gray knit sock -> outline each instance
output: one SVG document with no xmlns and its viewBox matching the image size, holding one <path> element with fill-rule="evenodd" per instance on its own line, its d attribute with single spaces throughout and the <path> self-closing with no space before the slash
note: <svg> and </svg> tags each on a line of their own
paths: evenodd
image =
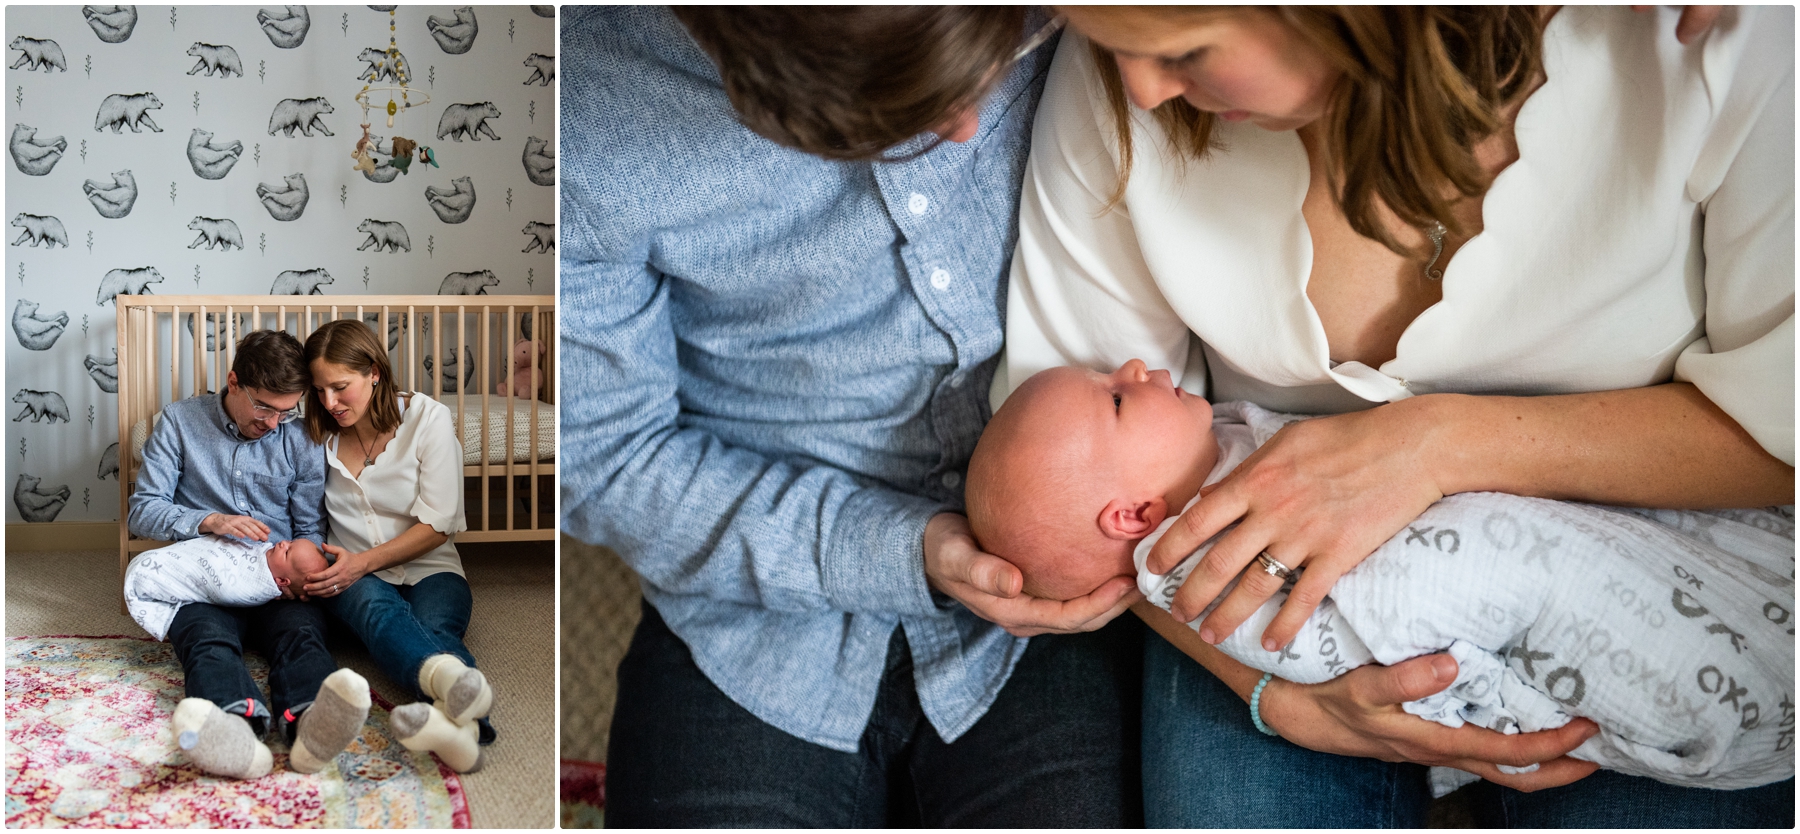
<svg viewBox="0 0 1800 834">
<path fill-rule="evenodd" d="M 198 698 L 186 698 L 177 707 L 172 722 L 178 745 L 193 764 L 208 774 L 239 779 L 255 779 L 267 774 L 272 768 L 272 754 L 267 746 L 260 742 L 248 723 L 242 716 L 226 713 L 210 701 Z"/>
<path fill-rule="evenodd" d="M 360 733 L 371 705 L 368 682 L 351 669 L 342 668 L 328 676 L 321 686 L 313 703 L 299 717 L 296 729 L 296 738 L 290 752 L 289 768 L 299 773 L 314 773 L 329 765 Z"/>
<path fill-rule="evenodd" d="M 486 716 L 491 711 L 494 695 L 490 685 L 480 670 L 466 665 L 453 654 L 445 653 L 429 657 L 421 667 L 419 678 L 420 689 L 429 697 L 434 699 L 447 718 L 458 724 L 466 724 Z"/>
</svg>

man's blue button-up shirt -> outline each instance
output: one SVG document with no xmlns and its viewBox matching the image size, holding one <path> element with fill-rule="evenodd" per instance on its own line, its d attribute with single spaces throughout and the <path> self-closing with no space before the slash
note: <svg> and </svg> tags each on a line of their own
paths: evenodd
<svg viewBox="0 0 1800 834">
<path fill-rule="evenodd" d="M 934 513 L 961 509 L 963 469 L 988 415 L 987 393 L 1003 338 L 1004 282 L 1016 236 L 1016 209 L 1032 121 L 1053 48 L 1040 49 L 1021 62 L 982 106 L 980 131 L 970 143 L 944 143 L 906 162 L 852 163 L 822 160 L 766 141 L 738 124 L 712 62 L 663 7 L 565 7 L 562 52 L 562 236 L 564 530 L 581 539 L 612 547 L 642 576 L 644 592 L 711 681 L 757 717 L 797 737 L 838 750 L 854 751 L 871 711 L 893 628 L 904 627 L 923 711 L 944 739 L 959 738 L 991 705 L 1026 644 L 928 587 L 923 567 L 922 531 Z M 920 137 L 895 151 L 896 158 L 926 148 L 931 137 Z"/>
<path fill-rule="evenodd" d="M 270 542 L 303 538 L 322 546 L 325 532 L 323 499 L 326 468 L 322 446 L 311 441 L 300 421 L 285 423 L 255 440 L 246 440 L 223 408 L 222 394 L 202 394 L 169 404 L 150 434 L 130 505 L 128 525 L 133 534 L 159 540 L 181 540 L 199 536 L 199 524 L 211 513 L 252 516 L 270 526 Z"/>
</svg>

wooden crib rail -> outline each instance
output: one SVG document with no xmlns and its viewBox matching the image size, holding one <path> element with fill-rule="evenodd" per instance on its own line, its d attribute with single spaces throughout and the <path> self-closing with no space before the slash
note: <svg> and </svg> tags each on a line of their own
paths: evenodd
<svg viewBox="0 0 1800 834">
<path fill-rule="evenodd" d="M 129 495 L 137 473 L 132 428 L 172 401 L 222 387 L 242 334 L 255 329 L 285 329 L 302 342 L 323 323 L 342 318 L 362 319 L 388 338 L 389 358 L 401 388 L 427 394 L 455 410 L 460 425 L 471 404 L 479 406 L 479 442 L 485 447 L 496 432 L 506 439 L 505 463 L 493 463 L 491 449 L 481 448 L 478 463 L 465 466 L 465 477 L 479 478 L 480 506 L 467 506 L 469 530 L 457 535 L 458 541 L 551 540 L 555 535 L 554 513 L 541 514 L 542 500 L 555 501 L 553 488 L 540 487 L 540 476 L 554 476 L 553 437 L 539 437 L 540 409 L 554 409 L 556 385 L 556 301 L 552 295 L 441 296 L 431 295 L 301 296 L 241 295 L 117 295 L 117 330 L 121 573 L 131 555 L 163 543 L 131 538 L 126 523 Z M 542 350 L 541 377 L 536 397 L 516 397 L 510 385 L 497 395 L 494 388 L 510 371 L 512 346 L 522 338 L 534 343 L 533 351 Z M 518 518 L 515 487 L 523 476 L 529 498 L 523 524 Z M 505 511 L 495 514 L 490 497 L 499 498 L 496 478 L 504 482 Z M 517 411 L 527 417 L 526 437 L 515 436 Z M 505 427 L 490 432 L 489 419 L 504 413 Z M 513 453 L 519 440 L 527 441 L 525 462 Z"/>
</svg>

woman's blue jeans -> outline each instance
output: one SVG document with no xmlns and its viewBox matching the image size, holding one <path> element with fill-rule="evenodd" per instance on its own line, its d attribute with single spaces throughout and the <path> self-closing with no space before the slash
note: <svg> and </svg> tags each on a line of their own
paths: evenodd
<svg viewBox="0 0 1800 834">
<path fill-rule="evenodd" d="M 1425 827 L 1429 797 L 1425 766 L 1319 753 L 1259 732 L 1252 725 L 1244 701 L 1197 663 L 1153 632 L 1146 635 L 1143 742 L 1146 823 L 1153 827 L 1299 828 L 1304 827 Z M 1752 789 L 1724 791 L 1669 786 L 1652 780 L 1602 771 L 1563 787 L 1524 793 L 1484 782 L 1472 788 L 1477 824 L 1486 827 L 1640 827 L 1791 828 L 1794 823 L 1794 780 Z"/>
<path fill-rule="evenodd" d="M 428 696 L 418 686 L 418 674 L 425 660 L 434 654 L 451 653 L 473 668 L 477 663 L 463 642 L 471 615 L 473 595 L 465 578 L 449 571 L 431 575 L 413 585 L 393 585 L 374 575 L 365 575 L 336 596 L 318 598 L 322 605 L 361 639 L 384 674 L 421 700 Z M 493 737 L 491 726 L 483 718 L 481 733 L 484 743 Z"/>
</svg>

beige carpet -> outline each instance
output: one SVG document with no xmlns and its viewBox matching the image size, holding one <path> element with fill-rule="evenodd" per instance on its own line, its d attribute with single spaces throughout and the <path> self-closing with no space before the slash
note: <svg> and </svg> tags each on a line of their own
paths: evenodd
<svg viewBox="0 0 1800 834">
<path fill-rule="evenodd" d="M 640 617 L 638 579 L 612 551 L 563 537 L 561 552 L 561 700 L 562 706 L 561 747 L 564 758 L 604 763 L 616 690 L 616 670 Z"/>
<path fill-rule="evenodd" d="M 474 595 L 474 612 L 466 643 L 497 691 L 492 717 L 500 734 L 483 771 L 463 777 L 475 827 L 553 828 L 556 818 L 554 554 L 547 542 L 528 545 L 466 545 L 461 548 Z M 116 550 L 71 552 L 7 552 L 5 559 L 6 589 L 6 637 L 49 634 L 142 635 L 137 625 L 121 612 Z M 352 638 L 330 646 L 339 663 L 357 670 L 391 703 L 411 701 L 376 670 L 366 651 Z"/>
</svg>

